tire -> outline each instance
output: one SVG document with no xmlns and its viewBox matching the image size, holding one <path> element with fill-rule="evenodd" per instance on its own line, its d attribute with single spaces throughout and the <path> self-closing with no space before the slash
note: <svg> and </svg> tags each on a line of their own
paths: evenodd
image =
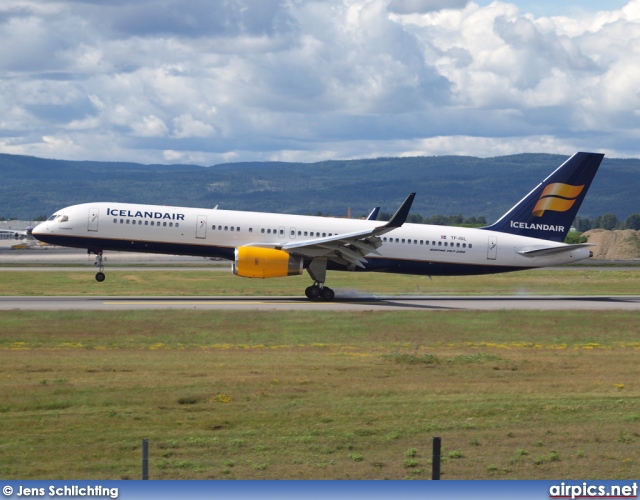
<svg viewBox="0 0 640 500">
<path fill-rule="evenodd" d="M 321 291 L 321 296 L 323 301 L 329 302 L 333 301 L 335 297 L 335 294 L 333 290 L 327 287 L 324 287 Z"/>
<path fill-rule="evenodd" d="M 103 282 L 106 278 L 105 274 L 102 272 L 98 272 L 95 277 L 96 281 L 101 282 Z"/>
<path fill-rule="evenodd" d="M 314 285 L 306 288 L 305 293 L 306 296 L 311 300 L 315 300 L 319 299 L 321 294 L 321 290 L 318 286 Z"/>
</svg>

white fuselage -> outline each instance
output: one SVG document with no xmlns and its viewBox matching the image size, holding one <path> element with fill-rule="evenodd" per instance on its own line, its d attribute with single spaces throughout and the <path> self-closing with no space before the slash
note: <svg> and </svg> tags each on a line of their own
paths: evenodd
<svg viewBox="0 0 640 500">
<path fill-rule="evenodd" d="M 266 213 L 101 202 L 70 206 L 59 211 L 33 230 L 33 235 L 44 242 L 64 246 L 86 248 L 92 251 L 114 250 L 217 257 L 232 260 L 235 248 L 247 245 L 264 245 L 277 247 L 293 241 L 303 241 L 374 228 L 383 224 L 378 221 L 360 220 Z M 450 275 L 485 274 L 562 264 L 582 260 L 590 256 L 589 249 L 571 247 L 549 255 L 524 255 L 520 253 L 550 246 L 550 241 L 479 229 L 406 223 L 380 237 L 382 244 L 375 253 L 367 254 L 363 270 L 428 275 Z M 329 269 L 347 269 L 334 263 Z M 562 243 L 552 243 L 557 247 L 564 247 Z"/>
</svg>

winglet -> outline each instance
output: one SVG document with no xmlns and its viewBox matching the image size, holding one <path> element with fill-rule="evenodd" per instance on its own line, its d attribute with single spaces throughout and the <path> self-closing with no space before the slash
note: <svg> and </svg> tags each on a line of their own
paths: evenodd
<svg viewBox="0 0 640 500">
<path fill-rule="evenodd" d="M 381 227 L 385 229 L 393 229 L 401 227 L 405 222 L 409 214 L 409 212 L 416 194 L 417 193 L 410 193 L 403 203 L 393 216 L 388 223 Z"/>
<path fill-rule="evenodd" d="M 380 210 L 380 207 L 374 207 L 374 208 L 369 215 L 368 214 L 367 220 L 377 220 L 378 215 Z"/>
</svg>

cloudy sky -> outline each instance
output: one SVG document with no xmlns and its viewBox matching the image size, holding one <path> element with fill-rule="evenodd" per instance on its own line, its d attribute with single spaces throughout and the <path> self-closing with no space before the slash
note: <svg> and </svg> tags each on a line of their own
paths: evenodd
<svg viewBox="0 0 640 500">
<path fill-rule="evenodd" d="M 524 152 L 572 153 L 577 150 L 600 151 L 614 157 L 640 157 L 640 0 L 521 0 L 515 1 L 419 0 L 1 0 L 0 17 L 0 152 L 62 159 L 210 164 L 252 160 L 311 161 L 370 157 L 461 154 L 485 157 Z"/>
</svg>

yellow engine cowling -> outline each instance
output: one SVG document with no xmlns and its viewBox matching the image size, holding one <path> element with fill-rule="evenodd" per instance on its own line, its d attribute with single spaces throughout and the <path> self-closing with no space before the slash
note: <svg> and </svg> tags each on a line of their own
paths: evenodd
<svg viewBox="0 0 640 500">
<path fill-rule="evenodd" d="M 243 246 L 235 249 L 235 260 L 233 266 L 233 273 L 239 276 L 253 278 L 268 278 L 292 276 L 302 274 L 303 270 L 303 260 L 301 256 L 292 255 L 282 250 L 267 248 Z"/>
</svg>

